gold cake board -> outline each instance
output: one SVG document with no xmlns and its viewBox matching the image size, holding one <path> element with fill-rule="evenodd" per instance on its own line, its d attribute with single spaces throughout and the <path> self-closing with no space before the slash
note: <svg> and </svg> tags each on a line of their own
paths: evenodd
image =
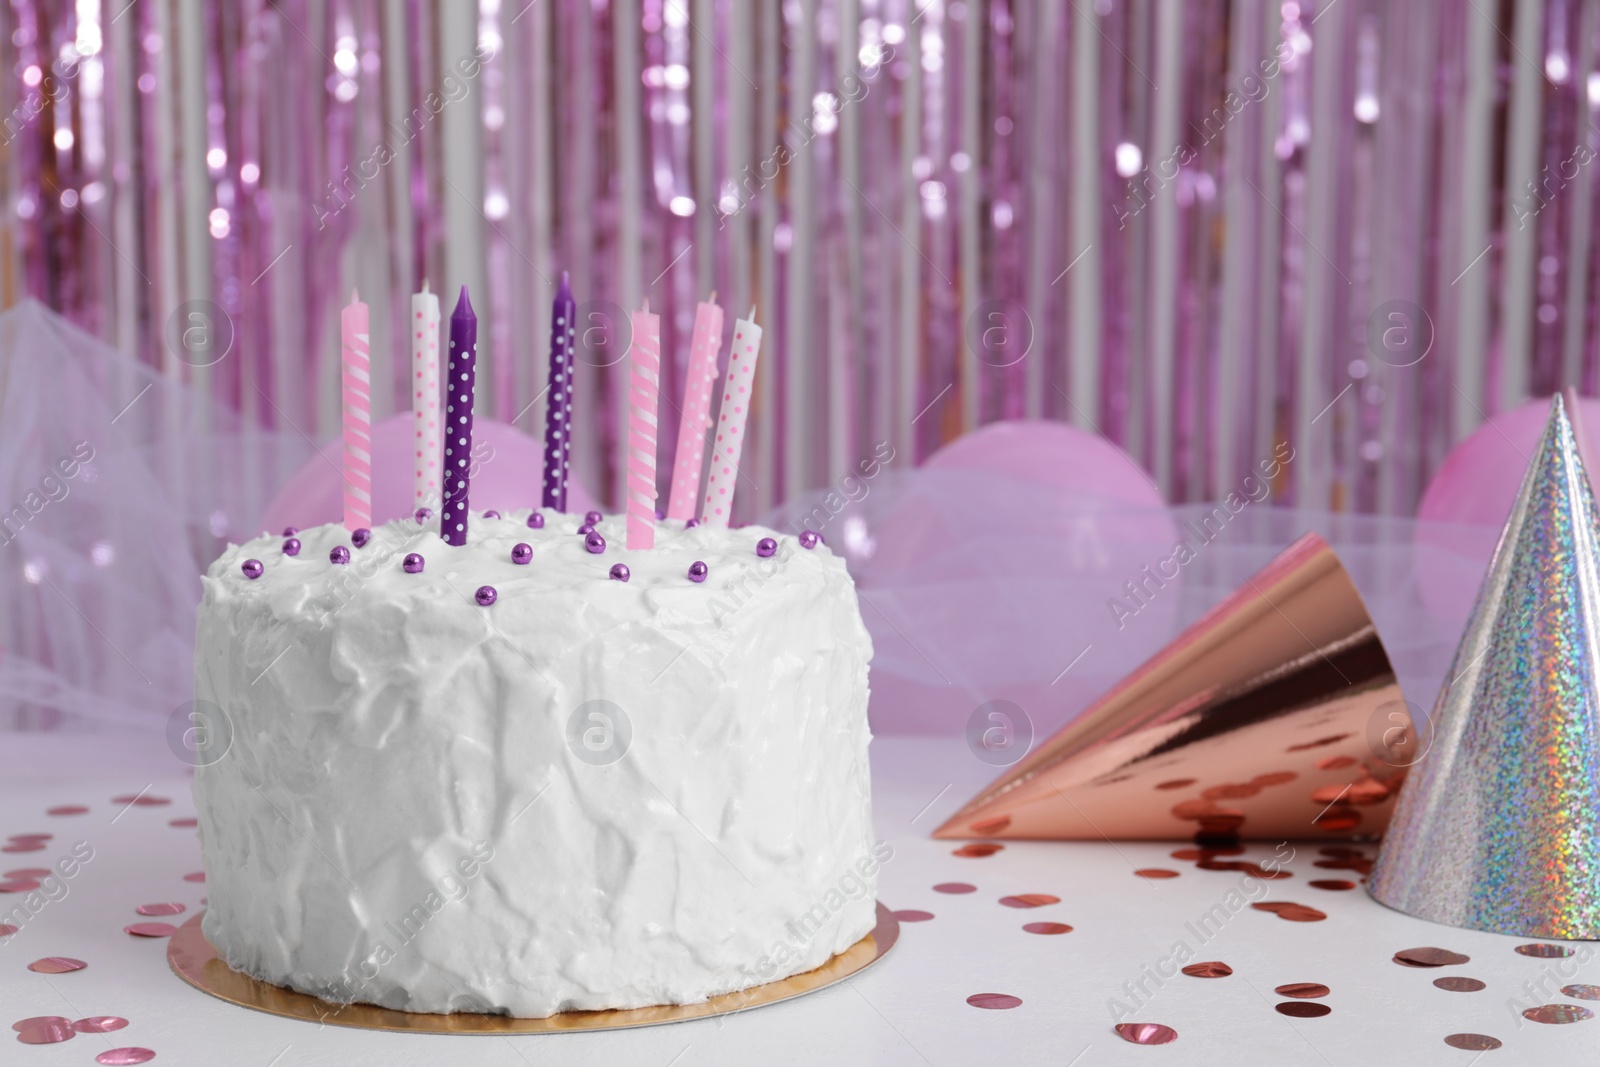
<svg viewBox="0 0 1600 1067">
<path fill-rule="evenodd" d="M 880 901 L 876 910 L 876 925 L 869 934 L 816 969 L 756 987 L 715 997 L 697 1004 L 655 1006 L 628 1010 L 573 1011 L 538 1019 L 474 1013 L 437 1014 L 404 1012 L 361 1003 L 337 1004 L 237 973 L 219 958 L 201 930 L 202 913 L 185 922 L 169 942 L 168 962 L 179 977 L 199 990 L 236 1005 L 284 1017 L 355 1028 L 416 1033 L 501 1035 L 606 1030 L 666 1024 L 720 1015 L 788 1000 L 845 980 L 883 958 L 899 937 L 899 921 Z"/>
</svg>

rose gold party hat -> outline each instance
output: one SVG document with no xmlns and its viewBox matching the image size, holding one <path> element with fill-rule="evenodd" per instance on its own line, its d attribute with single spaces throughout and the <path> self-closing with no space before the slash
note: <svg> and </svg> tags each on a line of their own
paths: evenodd
<svg viewBox="0 0 1600 1067">
<path fill-rule="evenodd" d="M 1397 810 L 1369 887 L 1376 900 L 1405 913 L 1450 925 L 1522 936 L 1573 939 L 1600 939 L 1600 512 L 1588 475 L 1574 397 L 1553 397 L 1547 429 L 1522 484 L 1433 713 L 1433 746 L 1417 764 Z"/>
<path fill-rule="evenodd" d="M 1408 713 L 1392 668 L 1361 598 L 1336 555 L 1320 537 L 1308 533 L 1101 699 L 1018 763 L 935 832 L 935 836 L 1055 839 L 1268 839 L 1345 838 L 1382 832 L 1413 747 Z"/>
</svg>

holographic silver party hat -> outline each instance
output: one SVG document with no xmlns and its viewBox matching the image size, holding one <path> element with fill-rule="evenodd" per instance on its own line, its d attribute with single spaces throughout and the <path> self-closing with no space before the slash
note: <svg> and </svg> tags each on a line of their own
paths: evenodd
<svg viewBox="0 0 1600 1067">
<path fill-rule="evenodd" d="M 1433 745 L 1412 768 L 1371 879 L 1370 892 L 1379 902 L 1420 918 L 1456 926 L 1522 936 L 1567 939 L 1600 939 L 1600 511 L 1588 477 L 1575 397 L 1554 396 L 1545 433 L 1519 491 L 1432 716 Z"/>
</svg>

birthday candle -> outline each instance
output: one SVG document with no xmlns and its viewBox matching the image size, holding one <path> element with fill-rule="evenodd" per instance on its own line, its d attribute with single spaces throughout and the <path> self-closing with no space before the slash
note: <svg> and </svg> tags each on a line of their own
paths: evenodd
<svg viewBox="0 0 1600 1067">
<path fill-rule="evenodd" d="M 753 322 L 754 310 L 753 306 L 747 319 L 736 320 L 728 367 L 724 379 L 722 400 L 701 518 L 703 524 L 726 527 L 729 522 L 750 401 L 753 395 L 753 379 L 759 354 L 762 329 Z"/>
<path fill-rule="evenodd" d="M 440 308 L 437 295 L 431 293 L 426 279 L 422 291 L 412 296 L 412 331 L 413 398 L 415 445 L 414 509 L 435 507 L 439 496 L 439 469 L 441 442 L 439 427 L 439 378 L 437 345 L 440 334 Z"/>
<path fill-rule="evenodd" d="M 680 416 L 680 424 L 667 513 L 670 519 L 687 520 L 693 517 L 704 458 L 705 432 L 710 422 L 710 402 L 717 372 L 717 354 L 723 323 L 723 310 L 716 304 L 714 291 L 709 301 L 698 303 L 693 328 L 690 358 Z"/>
<path fill-rule="evenodd" d="M 467 544 L 469 491 L 475 385 L 476 318 L 469 300 L 467 289 L 464 284 L 450 323 L 450 342 L 446 393 L 444 501 L 441 510 L 441 535 L 448 544 L 457 546 Z"/>
<path fill-rule="evenodd" d="M 575 304 L 571 294 L 567 272 L 563 271 L 559 288 L 553 304 L 552 317 L 544 464 L 543 506 L 565 511 L 570 452 L 571 404 Z"/>
<path fill-rule="evenodd" d="M 353 289 L 351 303 L 341 311 L 341 365 L 343 429 L 344 523 L 348 530 L 371 527 L 371 426 L 369 328 L 368 307 Z"/>
<path fill-rule="evenodd" d="M 654 547 L 654 525 L 656 496 L 656 454 L 658 430 L 659 377 L 660 367 L 659 316 L 650 314 L 647 301 L 643 309 L 631 315 L 630 378 L 627 447 L 627 501 L 626 548 L 646 549 Z"/>
</svg>

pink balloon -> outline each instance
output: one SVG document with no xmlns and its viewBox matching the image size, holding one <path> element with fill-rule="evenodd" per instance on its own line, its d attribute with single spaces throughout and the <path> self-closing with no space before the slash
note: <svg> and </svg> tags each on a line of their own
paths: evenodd
<svg viewBox="0 0 1600 1067">
<path fill-rule="evenodd" d="M 543 446 L 516 427 L 480 416 L 474 422 L 473 447 L 478 466 L 470 484 L 471 504 L 474 511 L 528 508 L 539 505 L 542 490 Z M 275 532 L 291 525 L 303 528 L 343 520 L 342 440 L 336 437 L 297 470 L 266 509 L 263 528 Z M 414 437 L 409 411 L 391 416 L 373 425 L 373 524 L 410 516 L 413 511 Z M 574 479 L 569 479 L 567 511 L 580 513 L 595 508 L 592 496 Z"/>
<path fill-rule="evenodd" d="M 979 470 L 1048 484 L 1067 492 L 1091 495 L 1143 508 L 1160 509 L 1166 504 L 1150 475 L 1129 454 L 1105 438 L 1058 421 L 1018 420 L 992 423 L 952 441 L 927 458 L 922 467 L 933 470 Z"/>
<path fill-rule="evenodd" d="M 1442 620 L 1460 621 L 1469 613 L 1501 531 L 1549 419 L 1550 398 L 1536 399 L 1492 417 L 1453 448 L 1431 480 L 1419 504 L 1417 518 L 1424 524 L 1416 534 L 1416 561 L 1422 597 L 1431 614 Z M 1578 424 L 1588 439 L 1592 455 L 1600 455 L 1600 399 L 1579 398 Z M 1591 482 L 1600 479 L 1600 471 L 1590 471 Z"/>
</svg>

